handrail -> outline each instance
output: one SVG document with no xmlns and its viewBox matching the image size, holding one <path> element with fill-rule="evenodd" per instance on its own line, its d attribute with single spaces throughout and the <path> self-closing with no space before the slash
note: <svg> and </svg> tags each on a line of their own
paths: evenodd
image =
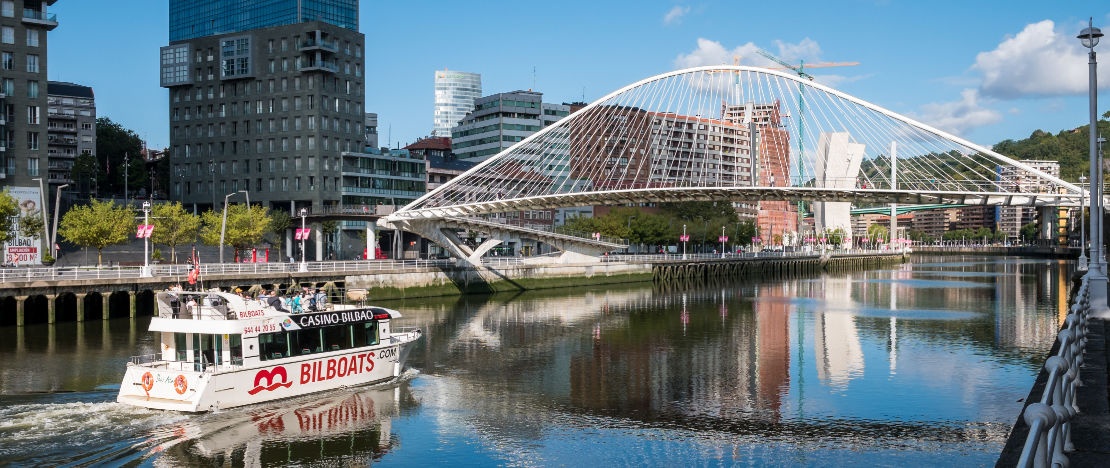
<svg viewBox="0 0 1110 468">
<path fill-rule="evenodd" d="M 1081 279 L 1081 284 L 1064 326 L 1058 335 L 1059 348 L 1056 354 L 1048 358 L 1044 367 L 1049 376 L 1040 401 L 1029 404 L 1025 409 L 1023 418 L 1030 428 L 1017 467 L 1068 466 L 1066 453 L 1074 450 L 1071 438 L 1071 421 L 1079 412 L 1076 401 L 1079 378 L 1079 369 L 1083 363 L 1083 354 L 1086 346 L 1087 318 L 1090 308 L 1088 274 Z"/>
</svg>

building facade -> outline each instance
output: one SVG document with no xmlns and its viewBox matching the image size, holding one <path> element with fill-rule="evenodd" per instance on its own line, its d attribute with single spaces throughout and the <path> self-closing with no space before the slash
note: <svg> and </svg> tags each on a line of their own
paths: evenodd
<svg viewBox="0 0 1110 468">
<path fill-rule="evenodd" d="M 461 121 L 474 109 L 475 103 L 482 95 L 481 75 L 476 73 L 454 71 L 444 70 L 435 72 L 434 90 L 435 94 L 434 107 L 434 123 L 432 136 L 439 137 L 451 137 L 453 128 Z"/>
<path fill-rule="evenodd" d="M 997 229 L 1005 233 L 1010 241 L 1019 241 L 1021 237 L 1021 228 L 1025 225 L 1039 221 L 1046 222 L 1056 221 L 1053 215 L 1051 220 L 1038 220 L 1038 207 L 1016 206 L 998 206 L 997 211 Z M 1039 178 L 1022 177 L 1025 171 L 1011 166 L 999 166 L 998 173 L 1000 184 L 1002 189 L 1014 192 L 1031 193 L 1049 193 L 1057 189 L 1054 186 Z M 1058 178 L 1060 170 L 1058 161 L 1022 160 L 1019 162 Z M 1029 242 L 1035 239 L 1024 239 Z"/>
<path fill-rule="evenodd" d="M 0 116 L 0 187 L 23 187 L 39 189 L 42 178 L 44 190 L 49 191 L 46 181 L 54 185 L 69 183 L 69 174 L 61 169 L 67 166 L 63 160 L 51 161 L 47 144 L 48 76 L 47 72 L 48 32 L 59 26 L 55 16 L 47 10 L 56 0 L 0 0 L 0 103 L 4 112 Z M 51 167 L 59 167 L 58 171 L 51 171 Z"/>
<path fill-rule="evenodd" d="M 161 86 L 169 88 L 171 183 L 170 197 L 198 210 L 219 206 L 226 194 L 249 190 L 251 202 L 295 213 L 304 206 L 317 213 L 340 203 L 345 196 L 360 197 L 359 187 L 345 187 L 344 154 L 363 151 L 366 135 L 364 104 L 364 35 L 358 32 L 358 0 L 252 0 L 232 2 L 217 0 L 170 0 L 170 45 L 161 48 Z"/>
<path fill-rule="evenodd" d="M 47 139 L 49 160 L 49 178 L 52 183 L 78 185 L 70 190 L 85 194 L 89 193 L 89 178 L 74 179 L 71 175 L 77 157 L 87 155 L 92 157 L 91 161 L 96 161 L 96 111 L 94 91 L 91 87 L 71 83 L 50 81 L 48 87 Z"/>
</svg>

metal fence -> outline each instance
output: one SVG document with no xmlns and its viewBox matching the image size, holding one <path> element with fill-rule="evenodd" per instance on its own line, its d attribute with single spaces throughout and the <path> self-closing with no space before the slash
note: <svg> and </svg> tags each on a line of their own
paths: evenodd
<svg viewBox="0 0 1110 468">
<path fill-rule="evenodd" d="M 1049 357 L 1044 367 L 1048 374 L 1048 379 L 1040 400 L 1025 407 L 1024 420 L 1030 429 L 1017 466 L 1026 467 L 1068 466 L 1069 462 L 1065 453 L 1074 450 L 1071 438 L 1071 421 L 1079 412 L 1076 401 L 1080 367 L 1083 363 L 1083 355 L 1086 343 L 1087 317 L 1090 307 L 1087 275 L 1083 277 L 1074 302 L 1057 339 L 1059 346 L 1057 353 Z"/>
</svg>

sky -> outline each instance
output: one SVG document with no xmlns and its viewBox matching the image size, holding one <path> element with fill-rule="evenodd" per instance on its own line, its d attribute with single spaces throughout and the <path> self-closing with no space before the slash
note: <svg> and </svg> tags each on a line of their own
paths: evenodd
<svg viewBox="0 0 1110 468">
<path fill-rule="evenodd" d="M 482 74 L 483 95 L 529 89 L 543 93 L 545 102 L 593 101 L 627 85 L 655 75 L 687 67 L 720 64 L 774 66 L 755 51 L 761 48 L 790 63 L 855 62 L 859 65 L 808 69 L 820 83 L 987 147 L 1007 139 L 1020 140 L 1039 129 L 1054 133 L 1085 125 L 1089 119 L 1087 51 L 1076 37 L 1090 20 L 1110 36 L 1110 4 L 1104 0 L 1071 0 L 1060 2 L 1037 0 L 860 0 L 771 2 L 616 0 L 527 2 L 494 0 L 476 2 L 367 0 L 360 1 L 360 29 L 366 39 L 366 111 L 378 113 L 380 145 L 402 147 L 432 133 L 434 71 L 446 69 Z M 49 34 L 48 78 L 94 87 L 98 114 L 133 130 L 154 149 L 169 145 L 168 91 L 158 86 L 158 48 L 168 44 L 168 2 L 161 0 L 62 0 L 50 7 L 60 25 Z M 1110 108 L 1110 37 L 1094 49 L 1107 64 L 1099 79 L 1099 116 Z"/>
</svg>

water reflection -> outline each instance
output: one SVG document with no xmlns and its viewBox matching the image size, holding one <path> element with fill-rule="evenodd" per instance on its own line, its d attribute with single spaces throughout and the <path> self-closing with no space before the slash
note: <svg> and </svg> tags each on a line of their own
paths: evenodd
<svg viewBox="0 0 1110 468">
<path fill-rule="evenodd" d="M 0 439 L 0 464 L 333 465 L 369 464 L 564 465 L 570 460 L 596 460 L 599 464 L 680 465 L 743 462 L 753 464 L 889 464 L 978 465 L 993 463 L 1061 323 L 1067 289 L 1067 262 L 1023 259 L 927 258 L 923 261 L 870 271 L 790 280 L 744 281 L 678 291 L 641 285 L 382 303 L 405 313 L 398 326 L 418 326 L 426 332 L 408 359 L 417 376 L 395 389 L 342 390 L 272 405 L 190 416 L 126 408 L 113 402 L 126 357 L 155 351 L 145 319 L 0 329 Z"/>
</svg>

